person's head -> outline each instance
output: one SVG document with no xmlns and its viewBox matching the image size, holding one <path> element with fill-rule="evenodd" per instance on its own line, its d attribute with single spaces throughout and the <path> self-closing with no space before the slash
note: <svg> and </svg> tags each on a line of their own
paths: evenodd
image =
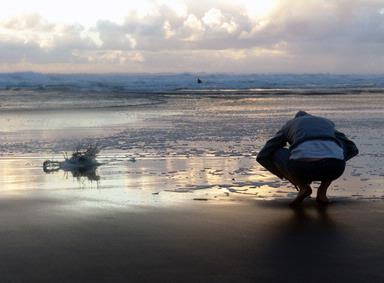
<svg viewBox="0 0 384 283">
<path fill-rule="evenodd" d="M 299 110 L 301 111 L 299 111 L 295 114 L 295 118 L 302 117 L 302 116 L 311 115 L 304 111 Z"/>
</svg>

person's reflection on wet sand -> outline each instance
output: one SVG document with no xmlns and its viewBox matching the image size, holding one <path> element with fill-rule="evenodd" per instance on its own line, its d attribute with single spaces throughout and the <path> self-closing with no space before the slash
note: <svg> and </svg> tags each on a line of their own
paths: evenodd
<svg viewBox="0 0 384 283">
<path fill-rule="evenodd" d="M 351 256 L 351 251 L 343 230 L 342 224 L 334 220 L 331 207 L 310 204 L 302 207 L 298 207 L 289 211 L 287 217 L 276 223 L 269 231 L 272 231 L 266 237 L 261 258 L 257 259 L 258 269 L 265 271 L 266 276 L 277 273 L 281 274 L 281 279 L 286 282 L 298 282 L 315 280 L 316 282 L 334 279 L 335 273 L 339 272 L 338 267 L 343 263 L 343 259 Z M 275 208 L 282 209 L 287 204 L 277 203 L 274 205 L 271 203 L 266 203 L 267 206 L 271 205 Z M 337 278 L 342 279 L 344 274 L 338 273 Z"/>
</svg>

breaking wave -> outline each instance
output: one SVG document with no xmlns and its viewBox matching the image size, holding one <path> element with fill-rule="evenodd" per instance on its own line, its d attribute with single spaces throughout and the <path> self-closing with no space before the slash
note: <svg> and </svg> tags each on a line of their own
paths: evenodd
<svg viewBox="0 0 384 283">
<path fill-rule="evenodd" d="M 379 89 L 384 88 L 384 76 L 380 75 L 347 75 L 313 74 L 300 75 L 292 74 L 249 74 L 245 75 L 233 74 L 194 74 L 190 73 L 176 74 L 47 74 L 28 72 L 21 73 L 6 73 L 0 74 L 0 89 L 13 90 L 25 89 L 42 91 L 77 92 L 88 92 L 131 93 L 138 92 L 142 93 L 161 92 L 175 92 L 189 90 L 195 91 L 218 90 L 247 90 L 251 91 L 270 90 L 284 90 L 305 89 L 309 90 L 326 89 Z M 202 80 L 202 84 L 197 84 L 197 78 Z"/>
<path fill-rule="evenodd" d="M 194 74 L 190 73 L 174 74 L 47 74 L 28 72 L 21 73 L 0 73 L 0 107 L 1 111 L 36 110 L 61 110 L 91 108 L 123 107 L 151 105 L 165 102 L 164 95 L 207 95 L 212 96 L 233 95 L 237 96 L 246 95 L 284 95 L 349 94 L 384 92 L 384 76 L 374 75 L 338 75 L 322 74 L 304 75 L 282 74 L 250 74 L 246 75 L 232 74 Z M 199 77 L 202 83 L 197 82 Z"/>
</svg>

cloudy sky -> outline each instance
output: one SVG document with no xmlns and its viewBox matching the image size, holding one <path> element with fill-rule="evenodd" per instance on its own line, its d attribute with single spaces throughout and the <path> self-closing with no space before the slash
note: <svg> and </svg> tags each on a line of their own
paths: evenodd
<svg viewBox="0 0 384 283">
<path fill-rule="evenodd" d="M 97 1 L 85 0 L 3 0 L 0 12 L 0 72 L 27 71 L 54 72 L 207 72 L 262 73 L 268 72 L 313 73 L 318 72 L 341 73 L 384 73 L 384 0 L 179 0 L 142 0 L 138 1 L 120 0 Z"/>
</svg>

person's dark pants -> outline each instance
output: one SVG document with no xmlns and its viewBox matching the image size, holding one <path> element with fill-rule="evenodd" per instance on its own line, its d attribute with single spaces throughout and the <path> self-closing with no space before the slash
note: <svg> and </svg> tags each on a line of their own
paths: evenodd
<svg viewBox="0 0 384 283">
<path fill-rule="evenodd" d="M 337 179 L 343 174 L 346 164 L 345 160 L 343 160 L 332 158 L 326 158 L 314 161 L 307 161 L 293 160 L 289 159 L 290 155 L 290 150 L 283 148 L 276 151 L 274 155 L 274 161 L 276 166 L 280 171 L 285 178 L 290 181 L 296 185 L 300 183 L 305 183 L 309 184 L 314 181 L 332 181 Z"/>
</svg>

